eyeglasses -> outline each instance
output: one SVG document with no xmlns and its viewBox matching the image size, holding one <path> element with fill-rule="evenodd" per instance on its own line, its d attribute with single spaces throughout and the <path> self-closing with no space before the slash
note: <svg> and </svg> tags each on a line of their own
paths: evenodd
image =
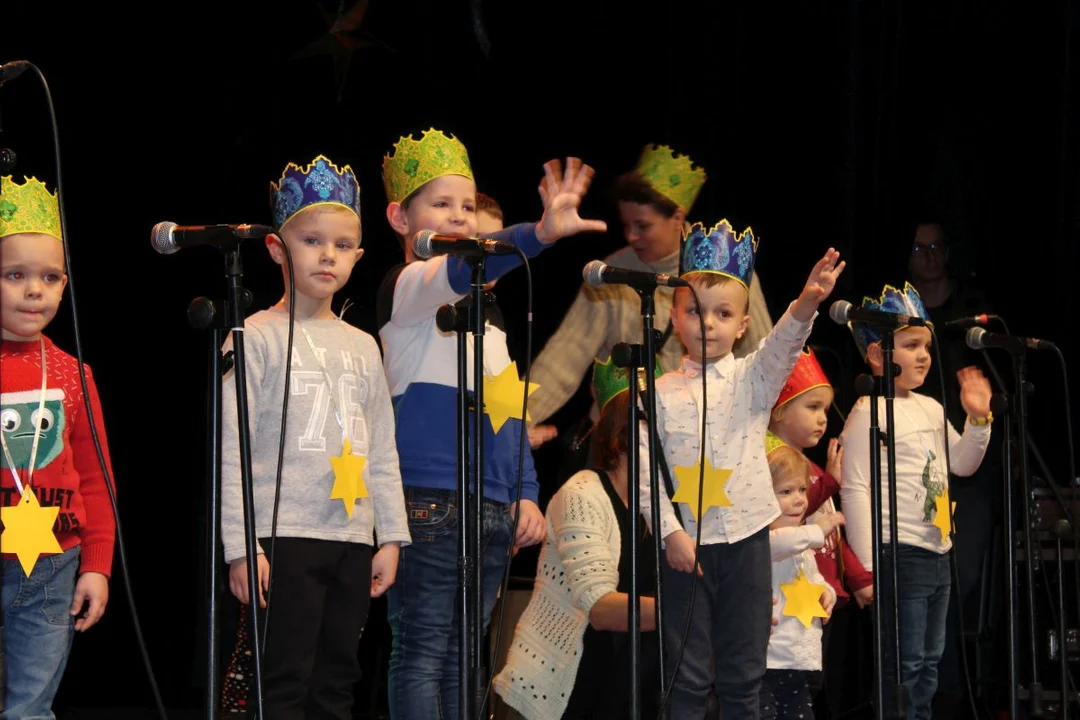
<svg viewBox="0 0 1080 720">
<path fill-rule="evenodd" d="M 918 243 L 913 243 L 912 252 L 916 254 L 920 254 L 924 252 L 930 253 L 931 252 L 948 257 L 948 247 L 942 244 L 934 243 L 927 245 L 922 245 Z"/>
</svg>

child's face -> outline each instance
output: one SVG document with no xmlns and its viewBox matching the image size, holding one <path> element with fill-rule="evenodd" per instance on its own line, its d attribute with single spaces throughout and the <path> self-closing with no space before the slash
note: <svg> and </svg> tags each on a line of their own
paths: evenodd
<svg viewBox="0 0 1080 720">
<path fill-rule="evenodd" d="M 440 234 L 458 237 L 475 237 L 477 233 L 476 188 L 474 181 L 459 175 L 444 175 L 428 182 L 412 197 L 407 207 L 400 215 L 400 224 L 392 222 L 395 230 L 406 238 L 406 247 L 411 247 L 413 239 L 419 231 L 430 230 Z"/>
<path fill-rule="evenodd" d="M 746 309 L 748 297 L 747 290 L 738 282 L 734 280 L 710 287 L 698 283 L 694 285 L 701 303 L 700 313 L 704 318 L 706 345 L 705 361 L 720 359 L 730 353 L 735 343 L 746 331 L 749 321 Z M 701 327 L 698 308 L 689 289 L 679 288 L 675 294 L 672 312 L 672 320 L 691 360 L 701 363 Z"/>
<path fill-rule="evenodd" d="M 49 235 L 38 233 L 19 233 L 0 238 L 0 323 L 4 339 L 27 340 L 35 339 L 54 317 L 59 306 L 68 279 L 64 271 L 65 258 L 61 241 Z"/>
<path fill-rule="evenodd" d="M 893 360 L 901 368 L 901 374 L 896 377 L 895 383 L 897 390 L 907 392 L 915 389 L 924 384 L 932 359 L 931 353 L 932 335 L 929 329 L 924 327 L 908 327 L 894 334 L 894 345 Z M 879 344 L 875 343 L 868 348 L 868 359 L 875 374 L 883 374 L 883 355 Z"/>
<path fill-rule="evenodd" d="M 679 250 L 682 237 L 684 214 L 679 210 L 670 218 L 665 217 L 649 204 L 640 204 L 621 200 L 618 205 L 625 240 L 644 263 L 655 263 Z"/>
<path fill-rule="evenodd" d="M 477 221 L 477 234 L 481 236 L 488 235 L 499 231 L 504 228 L 504 224 L 501 219 L 485 211 L 477 211 L 476 215 Z"/>
<path fill-rule="evenodd" d="M 801 449 L 806 449 L 816 446 L 827 429 L 828 418 L 827 413 L 833 398 L 833 389 L 826 387 L 816 387 L 798 396 L 774 411 L 770 428 L 789 444 Z"/>
<path fill-rule="evenodd" d="M 795 477 L 790 473 L 779 479 L 774 479 L 773 483 L 774 491 L 782 514 L 769 526 L 773 528 L 788 527 L 795 527 L 801 525 L 808 505 L 808 481 L 805 474 L 801 473 Z"/>
<path fill-rule="evenodd" d="M 347 209 L 323 205 L 303 211 L 287 223 L 281 233 L 281 237 L 288 245 L 293 260 L 297 293 L 318 300 L 330 299 L 347 282 L 356 263 L 364 252 L 360 247 L 360 222 L 356 215 Z M 268 239 L 267 245 L 274 260 L 287 269 L 287 263 L 283 251 L 274 240 Z"/>
</svg>

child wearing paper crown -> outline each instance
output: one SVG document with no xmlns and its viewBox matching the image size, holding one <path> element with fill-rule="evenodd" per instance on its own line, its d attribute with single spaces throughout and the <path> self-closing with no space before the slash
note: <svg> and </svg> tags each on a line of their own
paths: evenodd
<svg viewBox="0 0 1080 720">
<path fill-rule="evenodd" d="M 376 314 L 396 416 L 398 448 L 414 544 L 402 552 L 402 572 L 389 596 L 389 620 L 394 636 L 389 675 L 390 710 L 395 719 L 458 717 L 457 540 L 457 448 L 456 444 L 457 344 L 455 334 L 440 332 L 435 321 L 438 308 L 470 295 L 471 267 L 462 257 L 440 255 L 421 261 L 413 255 L 412 240 L 423 229 L 459 237 L 476 236 L 476 187 L 466 149 L 458 139 L 431 128 L 418 140 L 403 136 L 382 163 L 388 222 L 401 241 L 406 262 L 389 272 L 380 290 Z M 484 342 L 485 389 L 484 488 L 483 618 L 486 626 L 505 568 L 510 544 L 521 547 L 541 542 L 547 533 L 537 502 L 538 487 L 530 453 L 525 449 L 520 508 L 517 501 L 523 385 L 510 359 L 503 330 L 493 324 L 489 313 Z M 575 158 L 569 158 L 564 172 L 557 160 L 547 163 L 539 190 L 545 210 L 539 223 L 515 224 L 489 236 L 518 246 L 530 257 L 564 236 L 607 229 L 603 222 L 581 219 L 577 210 L 594 172 Z M 492 282 L 521 262 L 517 256 L 490 256 L 486 262 L 487 279 Z M 510 537 L 514 512 L 519 515 L 516 537 Z"/>
<path fill-rule="evenodd" d="M 771 410 L 809 334 L 819 303 L 830 294 L 844 265 L 831 247 L 815 265 L 804 288 L 756 351 L 738 360 L 732 354 L 732 346 L 748 327 L 748 288 L 759 241 L 749 229 L 737 235 L 725 219 L 711 229 L 695 224 L 683 244 L 683 276 L 698 293 L 699 307 L 688 287 L 676 289 L 672 319 L 688 354 L 680 366 L 657 381 L 657 426 L 667 465 L 673 471 L 674 497 L 660 493 L 661 532 L 666 547 L 664 622 L 669 629 L 686 627 L 694 572 L 699 575 L 687 642 L 670 697 L 672 718 L 702 718 L 711 688 L 715 690 L 723 717 L 759 718 L 759 689 L 765 670 L 771 615 L 769 524 L 779 516 L 765 455 L 765 438 Z M 708 373 L 705 447 L 704 492 L 699 499 L 699 460 L 701 451 L 702 373 Z M 666 634 L 667 657 L 678 657 L 683 633 L 675 631 Z M 651 503 L 647 473 L 641 473 L 642 514 L 649 519 Z M 702 529 L 700 555 L 694 557 L 698 521 Z M 672 503 L 681 503 L 685 529 L 677 518 Z M 705 346 L 703 355 L 699 321 L 704 320 Z M 642 458 L 648 458 L 644 435 L 641 446 Z"/>
<path fill-rule="evenodd" d="M 630 550 L 627 465 L 628 372 L 609 361 L 594 361 L 592 391 L 601 413 L 591 437 L 591 466 L 568 479 L 553 497 L 546 512 L 548 533 L 540 554 L 532 596 L 516 627 L 505 665 L 493 682 L 495 691 L 527 720 L 602 720 L 621 720 L 629 714 L 628 589 L 634 560 Z M 637 560 L 643 646 L 642 717 L 656 716 L 657 658 L 660 651 L 655 633 L 655 557 L 652 537 L 640 523 Z M 639 370 L 642 385 L 645 371 Z"/>
<path fill-rule="evenodd" d="M 837 512 L 819 515 L 815 521 L 803 522 L 810 510 L 810 463 L 800 452 L 772 435 L 766 441 L 767 460 L 780 515 L 770 525 L 769 537 L 772 561 L 772 591 L 777 599 L 778 621 L 769 638 L 767 668 L 761 687 L 760 701 L 762 716 L 784 719 L 814 718 L 810 690 L 811 674 L 822 669 L 822 623 L 827 622 L 837 601 L 837 591 L 818 569 L 815 550 L 824 547 L 826 541 L 843 523 L 843 516 Z"/>
<path fill-rule="evenodd" d="M 91 370 L 85 366 L 87 394 L 82 393 L 78 360 L 60 349 L 42 333 L 55 316 L 67 281 L 58 199 L 37 178 L 25 178 L 21 185 L 8 176 L 0 178 L 0 407 L 2 449 L 0 486 L 3 565 L 2 571 L 3 647 L 7 673 L 2 706 L 4 717 L 54 717 L 51 707 L 66 665 L 75 631 L 86 631 L 102 617 L 107 603 L 115 534 L 113 509 L 93 436 L 96 430 L 109 478 L 113 477 L 101 406 Z M 87 414 L 86 398 L 93 413 Z"/>
<path fill-rule="evenodd" d="M 962 435 L 944 421 L 941 403 L 913 391 L 924 382 L 931 363 L 931 332 L 928 327 L 908 326 L 895 332 L 893 361 L 897 368 L 894 403 L 898 545 L 898 602 L 902 683 L 908 695 L 907 712 L 910 718 L 929 718 L 937 681 L 937 667 L 944 647 L 951 574 L 949 560 L 952 504 L 949 498 L 945 446 L 947 441 L 952 474 L 970 477 L 981 464 L 990 437 L 992 417 L 990 410 L 991 389 L 986 377 L 973 366 L 958 371 L 961 404 L 968 416 Z M 845 450 L 841 495 L 850 541 L 863 566 L 872 571 L 876 568 L 871 543 L 869 397 L 860 398 L 849 414 L 841 438 Z M 861 306 L 886 312 L 929 319 L 918 292 L 907 282 L 901 290 L 887 285 L 878 299 L 864 298 Z M 876 328 L 852 322 L 850 328 L 860 352 L 875 375 L 883 375 L 882 335 Z M 886 553 L 879 583 L 886 627 L 893 623 L 891 557 Z M 882 542 L 890 543 L 886 451 L 881 451 Z M 890 679 L 895 674 L 891 633 L 885 633 L 885 676 Z M 886 432 L 884 399 L 879 404 L 880 431 Z M 893 694 L 886 691 L 887 704 Z"/>
<path fill-rule="evenodd" d="M 336 317 L 330 307 L 335 293 L 343 287 L 362 254 L 359 187 L 352 171 L 320 155 L 304 167 L 288 163 L 279 181 L 270 185 L 275 234 L 267 235 L 266 246 L 290 287 L 285 248 L 291 253 L 296 293 L 294 345 L 291 358 L 287 356 L 290 321 L 287 292 L 276 305 L 246 318 L 244 326 L 255 519 L 258 544 L 259 608 L 265 608 L 272 567 L 273 587 L 267 612 L 269 623 L 262 667 L 264 710 L 267 718 L 309 716 L 351 718 L 353 687 L 360 677 L 357 649 L 372 597 L 382 595 L 395 581 L 400 547 L 410 542 L 398 464 L 391 403 L 375 338 Z M 223 398 L 222 535 L 231 591 L 242 603 L 249 604 L 235 389 L 232 372 L 225 377 Z M 275 504 L 282 404 L 288 373 L 290 385 L 279 504 Z"/>
</svg>

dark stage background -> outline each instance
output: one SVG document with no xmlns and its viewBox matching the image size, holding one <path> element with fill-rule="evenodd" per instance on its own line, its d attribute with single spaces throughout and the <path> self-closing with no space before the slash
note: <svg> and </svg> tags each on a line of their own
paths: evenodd
<svg viewBox="0 0 1080 720">
<path fill-rule="evenodd" d="M 832 244 L 850 264 L 834 296 L 856 302 L 886 282 L 903 283 L 915 220 L 938 218 L 952 238 L 952 265 L 975 279 L 1017 334 L 1053 339 L 1074 358 L 1078 209 L 1076 150 L 1077 64 L 1067 42 L 1076 40 L 1076 9 L 1069 0 L 952 2 L 671 2 L 642 5 L 593 2 L 344 1 L 348 26 L 336 36 L 327 31 L 339 9 L 337 2 L 192 2 L 116 5 L 8 0 L 0 23 L 0 61 L 30 59 L 44 70 L 57 107 L 69 238 L 85 360 L 93 366 L 102 394 L 137 605 L 158 680 L 169 708 L 198 708 L 204 662 L 206 335 L 187 326 L 184 312 L 192 297 L 223 295 L 225 274 L 218 252 L 204 247 L 160 257 L 149 245 L 150 228 L 162 219 L 184 224 L 269 222 L 268 187 L 288 161 L 306 162 L 319 152 L 353 167 L 362 183 L 365 255 L 340 297 L 354 303 L 345 318 L 374 334 L 374 290 L 400 254 L 385 220 L 380 161 L 400 135 L 434 126 L 457 134 L 469 148 L 480 189 L 497 197 L 510 223 L 538 219 L 541 164 L 552 157 L 580 156 L 598 171 L 582 214 L 607 219 L 614 233 L 565 240 L 532 262 L 535 290 L 534 353 L 554 329 L 580 284 L 580 267 L 622 245 L 607 190 L 616 175 L 631 168 L 645 142 L 667 142 L 705 167 L 710 177 L 690 219 L 752 226 L 762 239 L 757 267 L 774 317 L 795 297 L 813 261 Z M 76 642 L 57 706 L 70 708 L 149 707 L 152 703 L 117 565 L 108 614 L 99 626 Z M 55 183 L 52 136 L 42 87 L 30 73 L 0 88 L 1 144 L 18 152 L 16 171 Z M 1067 477 L 1062 376 L 1052 354 L 1032 354 L 1032 428 L 1057 477 Z M 846 331 L 820 316 L 811 342 L 836 348 L 840 362 L 826 358 L 846 411 L 859 358 Z M 278 299 L 282 281 L 259 242 L 244 249 L 246 280 L 260 309 Z M 524 273 L 517 271 L 498 286 L 516 357 L 524 360 Z M 376 604 L 363 647 L 370 667 L 385 652 L 384 605 Z M 50 333 L 63 348 L 75 351 L 67 302 Z M 583 393 L 555 419 L 563 428 L 583 413 L 587 397 Z M 556 461 L 553 448 L 539 454 L 540 466 L 552 472 Z"/>
</svg>

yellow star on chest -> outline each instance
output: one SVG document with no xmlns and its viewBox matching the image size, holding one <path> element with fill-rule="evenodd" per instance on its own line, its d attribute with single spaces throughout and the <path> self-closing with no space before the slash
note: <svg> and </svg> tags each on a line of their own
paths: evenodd
<svg viewBox="0 0 1080 720">
<path fill-rule="evenodd" d="M 0 519 L 5 527 L 0 540 L 0 552 L 16 554 L 26 575 L 30 575 L 39 556 L 48 553 L 61 553 L 62 549 L 52 530 L 60 509 L 59 507 L 41 507 L 33 491 L 26 489 L 19 503 L 14 506 L 0 508 Z"/>
<path fill-rule="evenodd" d="M 493 431 L 497 434 L 509 418 L 522 419 L 521 414 L 523 401 L 525 394 L 524 382 L 520 380 L 515 362 L 511 362 L 502 372 L 493 377 L 484 377 L 484 407 L 493 427 Z M 540 386 L 530 381 L 528 391 L 529 395 L 533 394 Z M 526 422 L 531 419 L 526 415 Z"/>
<path fill-rule="evenodd" d="M 824 609 L 820 600 L 821 596 L 826 590 L 826 586 L 810 582 L 800 567 L 795 579 L 789 583 L 781 583 L 780 588 L 785 598 L 783 615 L 798 618 L 806 628 L 810 628 L 814 617 L 826 618 L 830 616 Z"/>
<path fill-rule="evenodd" d="M 330 457 L 335 479 L 329 499 L 342 499 L 347 515 L 351 518 L 356 501 L 369 496 L 362 474 L 366 464 L 366 458 L 352 453 L 350 439 L 346 437 L 343 443 L 342 455 Z"/>
<path fill-rule="evenodd" d="M 711 507 L 731 507 L 732 504 L 725 491 L 725 486 L 734 470 L 729 469 L 719 469 L 713 467 L 710 460 L 706 457 L 701 503 L 703 514 Z M 672 498 L 672 502 L 681 502 L 688 506 L 692 515 L 697 523 L 699 481 L 700 477 L 700 462 L 691 467 L 675 466 L 674 470 L 679 483 L 677 490 Z"/>
<path fill-rule="evenodd" d="M 948 539 L 951 528 L 952 511 L 955 512 L 956 502 L 950 502 L 950 497 L 947 489 L 935 499 L 935 515 L 931 524 L 935 526 L 940 530 L 943 542 Z"/>
</svg>

